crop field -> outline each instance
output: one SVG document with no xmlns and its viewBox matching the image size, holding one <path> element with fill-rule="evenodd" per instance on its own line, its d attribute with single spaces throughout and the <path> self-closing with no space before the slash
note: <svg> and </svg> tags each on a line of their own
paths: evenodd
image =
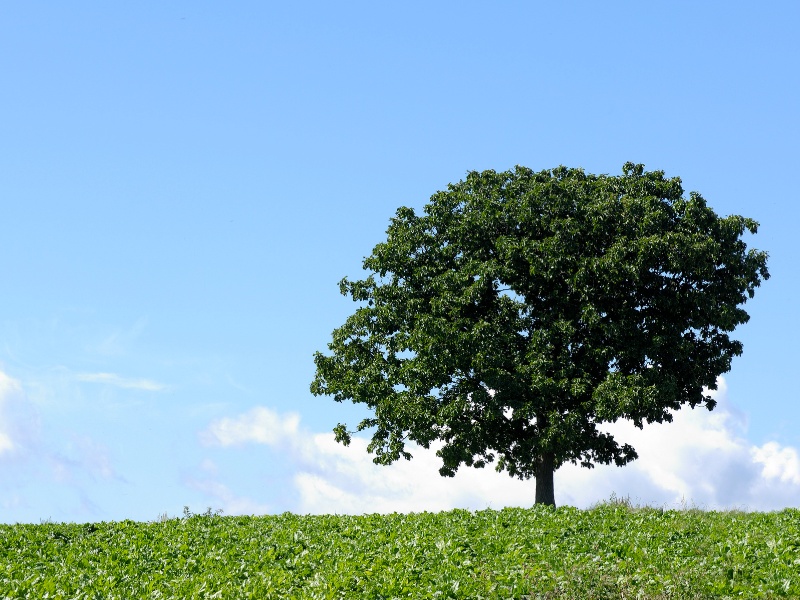
<svg viewBox="0 0 800 600">
<path fill-rule="evenodd" d="M 290 514 L 256 517 L 226 517 L 207 513 L 147 523 L 129 521 L 87 524 L 0 525 L 0 598 L 95 598 L 99 599 L 162 598 L 340 598 L 535 599 L 800 598 L 800 509 L 769 513 L 721 512 L 635 508 L 623 502 L 610 502 L 585 511 L 568 507 L 353 516 L 301 516 Z"/>
</svg>

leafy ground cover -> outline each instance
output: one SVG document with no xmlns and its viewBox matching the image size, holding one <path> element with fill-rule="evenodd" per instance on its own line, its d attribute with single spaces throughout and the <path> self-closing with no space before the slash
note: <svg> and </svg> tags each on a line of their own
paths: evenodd
<svg viewBox="0 0 800 600">
<path fill-rule="evenodd" d="M 568 507 L 402 514 L 351 516 L 300 516 L 291 514 L 257 517 L 224 517 L 210 513 L 147 523 L 129 521 L 87 524 L 0 525 L 0 598 L 315 598 L 561 599 L 800 598 L 800 509 L 769 513 L 721 512 L 635 508 L 616 501 L 586 511 Z"/>
</svg>

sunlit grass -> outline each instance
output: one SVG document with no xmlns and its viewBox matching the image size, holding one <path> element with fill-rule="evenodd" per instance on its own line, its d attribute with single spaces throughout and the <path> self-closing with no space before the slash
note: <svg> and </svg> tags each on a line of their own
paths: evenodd
<svg viewBox="0 0 800 600">
<path fill-rule="evenodd" d="M 257 517 L 226 517 L 211 509 L 197 516 L 185 509 L 182 519 L 164 514 L 150 524 L 129 521 L 93 524 L 54 524 L 0 526 L 0 598 L 486 598 L 595 599 L 800 598 L 800 509 L 763 513 L 736 511 L 718 512 L 689 507 L 678 511 L 634 505 L 628 498 L 614 498 L 587 511 L 568 507 L 353 516 L 300 516 L 291 514 Z"/>
</svg>

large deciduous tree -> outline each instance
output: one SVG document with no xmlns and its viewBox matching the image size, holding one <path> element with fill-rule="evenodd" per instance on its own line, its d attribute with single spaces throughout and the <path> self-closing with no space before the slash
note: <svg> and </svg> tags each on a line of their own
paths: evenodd
<svg viewBox="0 0 800 600">
<path fill-rule="evenodd" d="M 535 502 L 554 505 L 553 472 L 565 463 L 624 465 L 638 457 L 634 449 L 601 430 L 601 424 L 627 418 L 640 428 L 646 423 L 671 421 L 673 411 L 685 405 L 715 407 L 709 393 L 743 347 L 728 334 L 750 318 L 741 306 L 768 275 L 766 252 L 748 249 L 741 236 L 757 231 L 757 222 L 741 216 L 719 217 L 696 192 L 684 197 L 681 181 L 627 162 L 621 176 L 595 175 L 563 167 L 537 172 L 519 166 L 510 172 L 469 172 L 465 180 L 433 195 L 419 217 L 412 208 L 400 207 L 388 228 L 386 241 L 377 245 L 362 265 L 371 274 L 359 281 L 341 280 L 340 290 L 360 305 L 333 335 L 329 355 L 316 352 L 312 393 L 368 405 L 374 415 L 359 422 L 357 430 L 373 430 L 369 450 L 380 465 L 411 456 L 404 444 L 410 440 L 426 448 L 438 440 L 442 476 L 453 476 L 461 464 L 480 468 L 496 460 L 496 468 L 519 478 L 536 477 Z M 335 429 L 337 440 L 347 445 L 352 433 L 341 423 Z"/>
</svg>

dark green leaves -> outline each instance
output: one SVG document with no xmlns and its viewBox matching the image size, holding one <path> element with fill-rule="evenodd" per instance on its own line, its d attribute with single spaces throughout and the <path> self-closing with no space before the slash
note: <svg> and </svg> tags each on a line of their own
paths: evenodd
<svg viewBox="0 0 800 600">
<path fill-rule="evenodd" d="M 426 446 L 441 439 L 442 474 L 450 475 L 462 464 L 482 466 L 498 458 L 498 467 L 520 477 L 532 476 L 550 454 L 555 468 L 568 461 L 626 464 L 636 453 L 596 429 L 602 422 L 629 418 L 639 426 L 671 419 L 670 412 L 684 405 L 714 407 L 702 388 L 712 389 L 743 347 L 728 335 L 749 317 L 741 307 L 768 274 L 766 253 L 748 249 L 740 236 L 757 230 L 755 221 L 739 216 L 719 217 L 696 192 L 684 198 L 680 180 L 627 162 L 621 176 L 593 175 L 564 167 L 537 173 L 521 166 L 506 172 L 471 172 L 461 181 L 433 195 L 421 215 L 403 206 L 391 221 L 386 238 L 363 262 L 369 277 L 358 281 L 341 280 L 340 291 L 360 304 L 353 315 L 333 333 L 328 355 L 317 353 L 313 392 L 368 405 L 376 418 L 360 423 L 359 430 L 374 427 L 370 449 L 383 464 L 407 455 L 403 444 L 408 439 Z M 349 439 L 337 429 L 337 440 Z"/>
</svg>

